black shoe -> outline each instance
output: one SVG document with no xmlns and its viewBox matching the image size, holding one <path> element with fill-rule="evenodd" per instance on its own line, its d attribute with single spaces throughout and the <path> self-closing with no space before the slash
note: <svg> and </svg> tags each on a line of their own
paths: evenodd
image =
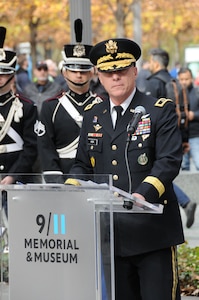
<svg viewBox="0 0 199 300">
<path fill-rule="evenodd" d="M 189 202 L 186 207 L 185 210 L 185 211 L 187 218 L 186 227 L 189 228 L 193 225 L 194 222 L 195 212 L 197 204 L 194 202 Z"/>
</svg>

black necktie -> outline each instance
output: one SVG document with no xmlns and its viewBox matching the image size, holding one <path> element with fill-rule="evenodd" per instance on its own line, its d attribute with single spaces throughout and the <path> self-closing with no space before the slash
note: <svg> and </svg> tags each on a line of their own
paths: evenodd
<svg viewBox="0 0 199 300">
<path fill-rule="evenodd" d="M 118 124 L 118 122 L 122 116 L 122 112 L 123 110 L 122 106 L 114 106 L 114 110 L 115 109 L 117 113 L 117 117 L 115 125 L 115 130 Z"/>
</svg>

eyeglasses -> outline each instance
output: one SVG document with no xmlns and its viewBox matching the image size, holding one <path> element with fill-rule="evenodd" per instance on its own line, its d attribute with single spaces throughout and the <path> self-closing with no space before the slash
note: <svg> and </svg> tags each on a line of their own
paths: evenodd
<svg viewBox="0 0 199 300">
<path fill-rule="evenodd" d="M 45 70 L 43 71 L 48 71 L 48 68 L 44 66 L 40 67 L 38 67 L 37 69 L 38 71 Z"/>
</svg>

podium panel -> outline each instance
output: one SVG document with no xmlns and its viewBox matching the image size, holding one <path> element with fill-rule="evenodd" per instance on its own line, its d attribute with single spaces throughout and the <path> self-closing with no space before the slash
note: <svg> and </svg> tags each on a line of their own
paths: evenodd
<svg viewBox="0 0 199 300">
<path fill-rule="evenodd" d="M 66 193 L 66 191 L 53 189 L 49 191 L 45 190 L 41 191 L 19 190 L 21 191 L 8 191 L 9 240 L 10 269 L 9 272 L 10 300 L 14 300 L 18 299 L 23 300 L 27 299 L 31 300 L 40 299 L 56 300 L 69 299 L 73 300 L 80 299 L 96 299 L 96 272 L 95 249 L 95 222 L 93 213 L 94 209 L 94 203 L 87 201 L 88 195 L 84 192 L 72 192 Z"/>
<path fill-rule="evenodd" d="M 106 179 L 102 178 L 97 179 L 98 184 L 90 180 L 84 181 L 78 180 L 79 186 L 67 185 L 55 183 L 23 184 L 15 184 L 8 186 L 1 186 L 1 197 L 5 205 L 5 198 L 8 205 L 8 216 L 2 216 L 6 208 L 0 210 L 0 220 L 9 236 L 9 297 L 1 300 L 33 300 L 37 299 L 60 300 L 66 299 L 75 300 L 115 300 L 114 265 L 114 213 L 162 213 L 162 207 L 134 198 L 129 194 L 112 186 L 109 182 L 109 174 Z M 132 205 L 132 209 L 123 208 L 125 200 Z M 1 244 L 3 239 L 1 235 Z"/>
</svg>

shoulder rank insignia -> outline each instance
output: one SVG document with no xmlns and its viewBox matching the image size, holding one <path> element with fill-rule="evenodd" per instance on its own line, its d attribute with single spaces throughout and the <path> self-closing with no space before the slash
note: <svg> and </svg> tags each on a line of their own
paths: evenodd
<svg viewBox="0 0 199 300">
<path fill-rule="evenodd" d="M 161 98 L 157 100 L 155 104 L 156 107 L 162 107 L 168 102 L 174 102 L 170 99 L 165 98 Z"/>
<path fill-rule="evenodd" d="M 88 104 L 85 108 L 84 111 L 90 110 L 93 106 L 102 102 L 103 101 L 100 97 L 96 97 L 92 102 L 93 103 Z"/>
</svg>

